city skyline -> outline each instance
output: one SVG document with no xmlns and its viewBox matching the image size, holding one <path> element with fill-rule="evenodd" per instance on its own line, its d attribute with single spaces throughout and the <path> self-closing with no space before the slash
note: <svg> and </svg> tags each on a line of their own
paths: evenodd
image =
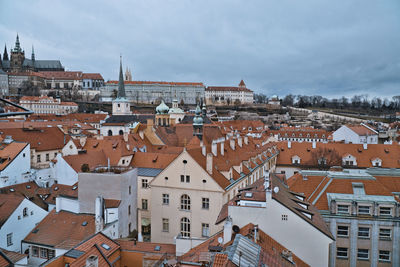
<svg viewBox="0 0 400 267">
<path fill-rule="evenodd" d="M 292 1 L 285 1 L 278 4 L 258 2 L 246 3 L 241 1 L 229 2 L 192 2 L 188 3 L 177 1 L 161 2 L 157 1 L 135 2 L 120 2 L 116 5 L 104 2 L 95 5 L 90 1 L 75 6 L 61 2 L 42 1 L 31 3 L 28 10 L 25 2 L 4 1 L 0 13 L 0 53 L 3 54 L 4 42 L 10 50 L 13 46 L 18 32 L 26 57 L 30 57 L 32 44 L 38 59 L 60 59 L 67 70 L 82 70 L 86 72 L 100 72 L 106 80 L 117 80 L 118 74 L 119 54 L 123 56 L 124 68 L 129 67 L 135 80 L 203 82 L 207 85 L 237 85 L 242 78 L 255 93 L 284 96 L 289 93 L 332 97 L 349 96 L 356 94 L 369 94 L 371 98 L 375 96 L 388 97 L 396 95 L 400 86 L 400 53 L 397 48 L 400 43 L 400 34 L 398 30 L 400 23 L 400 5 L 394 1 L 366 4 L 361 1 L 351 1 L 344 4 L 312 1 L 307 7 Z"/>
</svg>

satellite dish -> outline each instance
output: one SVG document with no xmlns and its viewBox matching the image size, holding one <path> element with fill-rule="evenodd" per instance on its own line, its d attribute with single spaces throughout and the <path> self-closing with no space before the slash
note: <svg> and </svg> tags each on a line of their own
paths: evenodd
<svg viewBox="0 0 400 267">
<path fill-rule="evenodd" d="M 221 237 L 218 238 L 218 243 L 221 244 L 222 244 L 223 240 L 223 238 Z"/>
<path fill-rule="evenodd" d="M 273 193 L 278 193 L 279 191 L 279 187 L 275 186 L 277 187 L 274 187 L 273 191 L 275 192 Z"/>
</svg>

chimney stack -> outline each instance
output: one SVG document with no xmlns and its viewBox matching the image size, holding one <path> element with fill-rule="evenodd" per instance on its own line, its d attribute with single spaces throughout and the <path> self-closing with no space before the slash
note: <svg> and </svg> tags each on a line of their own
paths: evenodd
<svg viewBox="0 0 400 267">
<path fill-rule="evenodd" d="M 228 215 L 228 217 L 224 224 L 223 229 L 223 243 L 224 245 L 229 242 L 231 241 L 232 235 L 232 222 L 230 217 Z"/>
<path fill-rule="evenodd" d="M 232 137 L 230 140 L 230 146 L 232 150 L 235 150 L 235 141 Z"/>
<path fill-rule="evenodd" d="M 100 196 L 98 196 L 95 200 L 95 228 L 96 233 L 102 231 L 104 226 L 104 201 L 102 197 Z"/>
<path fill-rule="evenodd" d="M 222 150 L 220 152 L 223 157 L 224 153 L 224 142 L 221 142 L 220 146 L 222 147 L 220 149 Z"/>
<path fill-rule="evenodd" d="M 206 168 L 207 172 L 211 175 L 212 174 L 213 164 L 213 157 L 212 153 L 208 153 L 207 155 L 206 162 Z"/>
<path fill-rule="evenodd" d="M 128 138 L 129 134 L 127 133 L 123 133 L 123 138 L 125 142 L 128 142 Z"/>
<path fill-rule="evenodd" d="M 368 144 L 366 143 L 363 144 L 363 149 L 366 150 L 368 149 Z"/>
<path fill-rule="evenodd" d="M 238 136 L 238 146 L 241 147 L 242 147 L 242 137 L 240 136 Z"/>
<path fill-rule="evenodd" d="M 203 156 L 206 156 L 206 146 L 203 145 L 202 148 L 202 152 Z"/>
<path fill-rule="evenodd" d="M 287 145 L 289 150 L 291 147 L 291 141 L 288 141 Z"/>
<path fill-rule="evenodd" d="M 245 145 L 248 145 L 248 136 L 244 136 L 244 141 Z"/>
<path fill-rule="evenodd" d="M 213 142 L 212 142 L 211 146 L 212 154 L 215 156 L 217 156 L 217 143 Z"/>
<path fill-rule="evenodd" d="M 312 143 L 312 148 L 315 149 L 316 147 L 316 142 L 314 140 Z"/>
</svg>

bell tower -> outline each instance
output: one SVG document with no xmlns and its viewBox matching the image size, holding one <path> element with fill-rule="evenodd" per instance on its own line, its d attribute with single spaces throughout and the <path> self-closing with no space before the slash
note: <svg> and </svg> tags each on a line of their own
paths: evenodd
<svg viewBox="0 0 400 267">
<path fill-rule="evenodd" d="M 126 99 L 126 94 L 125 90 L 123 73 L 122 68 L 122 57 L 120 57 L 120 65 L 119 76 L 118 89 L 117 98 L 112 101 L 112 115 L 130 115 L 131 113 L 130 108 L 130 104 L 127 98 Z"/>
<path fill-rule="evenodd" d="M 25 59 L 25 55 L 23 50 L 21 49 L 19 39 L 18 33 L 17 35 L 14 49 L 11 50 L 11 56 L 10 65 L 11 71 L 16 72 L 22 71 L 22 66 Z"/>
</svg>

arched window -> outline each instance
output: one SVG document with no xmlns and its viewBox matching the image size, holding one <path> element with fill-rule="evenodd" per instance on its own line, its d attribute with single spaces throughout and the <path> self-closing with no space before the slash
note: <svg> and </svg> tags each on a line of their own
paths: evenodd
<svg viewBox="0 0 400 267">
<path fill-rule="evenodd" d="M 108 130 L 108 136 L 112 136 L 112 130 Z"/>
<path fill-rule="evenodd" d="M 190 237 L 190 220 L 188 218 L 184 217 L 181 220 L 180 226 L 181 232 L 180 232 L 182 237 Z"/>
<path fill-rule="evenodd" d="M 158 125 L 161 125 L 161 118 L 158 118 Z"/>
<path fill-rule="evenodd" d="M 191 204 L 190 201 L 190 197 L 187 195 L 185 194 L 181 196 L 181 209 L 184 210 L 190 210 L 191 206 L 189 205 Z"/>
<path fill-rule="evenodd" d="M 123 130 L 119 130 L 119 135 L 123 135 L 123 133 L 124 135 Z"/>
<path fill-rule="evenodd" d="M 28 215 L 28 211 L 26 207 L 23 209 L 23 217 L 29 216 Z"/>
<path fill-rule="evenodd" d="M 166 120 L 166 118 L 163 118 L 163 126 L 166 126 L 167 125 Z"/>
</svg>

